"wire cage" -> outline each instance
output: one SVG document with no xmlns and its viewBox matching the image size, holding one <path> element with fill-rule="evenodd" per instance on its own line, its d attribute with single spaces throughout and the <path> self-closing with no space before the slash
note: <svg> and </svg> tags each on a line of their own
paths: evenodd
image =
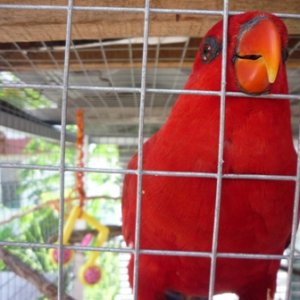
<svg viewBox="0 0 300 300">
<path fill-rule="evenodd" d="M 260 10 L 272 13 L 283 19 L 289 29 L 287 69 L 290 95 L 270 95 L 266 97 L 286 99 L 291 103 L 292 115 L 291 124 L 296 149 L 299 142 L 300 86 L 300 7 L 297 0 L 279 1 L 253 1 L 249 4 L 231 0 L 217 1 L 98 1 L 64 0 L 46 1 L 35 0 L 19 1 L 0 1 L 0 171 L 0 299 L 70 299 L 137 300 L 139 271 L 138 259 L 141 254 L 162 255 L 200 256 L 204 253 L 141 249 L 137 241 L 134 248 L 127 247 L 122 237 L 121 195 L 124 174 L 134 174 L 138 177 L 137 204 L 142 202 L 142 180 L 144 176 L 206 177 L 206 173 L 143 170 L 143 143 L 162 126 L 178 96 L 183 91 L 202 37 L 212 25 L 223 18 L 226 38 L 228 17 L 245 11 Z M 300 171 L 298 164 L 296 176 L 229 174 L 235 179 L 286 180 L 295 182 L 295 209 L 290 247 L 281 255 L 242 254 L 222 253 L 223 257 L 233 257 L 258 260 L 269 259 L 282 260 L 277 279 L 276 299 L 300 299 L 300 239 L 297 233 L 297 211 L 299 195 Z M 217 259 L 218 223 L 221 199 L 221 184 L 228 174 L 223 174 L 222 166 L 224 118 L 221 117 L 218 172 L 212 175 L 217 184 L 215 233 L 211 253 L 207 256 L 211 259 L 209 299 L 239 299 L 231 293 L 214 296 L 214 285 Z M 89 285 L 79 276 L 82 268 L 91 257 L 101 269 L 101 282 Z M 133 289 L 129 284 L 127 270 L 128 259 L 132 253 L 136 258 Z M 214 92 L 221 100 L 221 108 L 226 106 L 226 72 L 222 72 L 220 91 Z M 139 163 L 136 170 L 127 169 L 127 163 L 136 151 Z M 137 205 L 137 227 L 140 227 L 141 206 Z M 104 227 L 110 229 L 108 239 L 102 240 Z M 85 213 L 77 215 L 73 209 L 80 206 Z M 190 90 L 190 94 L 204 94 L 208 92 Z M 80 123 L 77 118 L 79 110 L 83 115 Z M 84 127 L 79 136 L 80 126 Z"/>
</svg>

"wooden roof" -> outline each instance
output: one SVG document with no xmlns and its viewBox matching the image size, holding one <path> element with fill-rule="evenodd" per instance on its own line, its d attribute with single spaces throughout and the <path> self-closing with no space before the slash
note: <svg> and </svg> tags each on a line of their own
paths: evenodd
<svg viewBox="0 0 300 300">
<path fill-rule="evenodd" d="M 74 5 L 72 35 L 72 40 L 99 39 L 133 37 L 143 36 L 143 27 L 144 17 L 143 12 L 144 0 L 130 0 L 126 1 L 118 0 L 111 1 L 107 0 L 98 1 L 88 0 L 75 0 Z M 8 4 L 31 5 L 32 9 L 0 9 L 0 34 L 2 42 L 43 41 L 56 41 L 65 39 L 67 8 L 67 0 L 51 0 L 46 1 L 36 0 L 11 0 Z M 194 0 L 190 1 L 182 0 L 152 0 L 151 4 L 150 23 L 150 36 L 180 36 L 201 37 L 221 17 L 189 13 L 171 13 L 167 11 L 158 13 L 155 9 L 215 10 L 223 11 L 223 1 L 217 0 Z M 235 0 L 230 2 L 229 9 L 233 11 L 242 11 L 259 10 L 277 13 L 285 13 L 300 14 L 299 0 L 273 1 L 268 0 L 252 1 Z M 299 21 L 292 19 L 285 19 L 290 35 L 300 35 Z M 100 7 L 108 7 L 140 8 L 142 12 L 117 11 L 100 11 Z M 50 5 L 54 9 L 45 9 L 45 5 Z M 8 2 L 1 0 L 0 5 Z M 84 8 L 89 10 L 79 10 Z"/>
</svg>

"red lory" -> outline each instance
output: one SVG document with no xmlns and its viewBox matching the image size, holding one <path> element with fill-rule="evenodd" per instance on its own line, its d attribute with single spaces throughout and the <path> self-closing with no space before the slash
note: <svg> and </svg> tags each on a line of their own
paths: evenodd
<svg viewBox="0 0 300 300">
<path fill-rule="evenodd" d="M 226 96 L 223 166 L 223 174 L 245 174 L 296 175 L 296 153 L 294 149 L 291 130 L 289 101 L 254 97 L 261 94 L 287 94 L 288 89 L 285 62 L 287 57 L 287 30 L 283 22 L 276 16 L 256 11 L 230 16 L 228 22 L 227 64 L 226 75 L 226 91 L 246 93 L 244 97 Z M 213 223 L 216 193 L 216 178 L 162 176 L 143 175 L 142 186 L 140 249 L 211 252 L 212 248 Z M 219 232 L 217 251 L 222 253 L 282 254 L 290 239 L 295 183 L 291 181 L 225 178 L 222 183 Z M 217 173 L 220 120 L 220 96 L 182 94 L 178 98 L 165 124 L 143 146 L 143 169 L 155 171 L 182 171 L 212 173 Z M 210 271 L 210 257 L 198 257 L 151 255 L 141 254 L 139 262 L 138 300 L 187 299 L 192 296 L 204 300 L 208 295 Z M 272 299 L 276 286 L 276 276 L 279 266 L 279 260 L 240 259 L 219 257 L 216 266 L 215 293 L 231 292 L 237 294 L 241 300 L 261 300 Z M 220 21 L 210 29 L 202 40 L 191 72 L 184 89 L 220 91 L 221 75 L 223 22 Z M 123 223 L 123 235 L 128 246 L 135 246 L 135 232 L 137 175 L 127 174 L 124 181 L 122 205 Z M 137 169 L 137 154 L 130 161 L 128 169 Z M 133 256 L 129 264 L 129 278 L 133 282 Z"/>
</svg>

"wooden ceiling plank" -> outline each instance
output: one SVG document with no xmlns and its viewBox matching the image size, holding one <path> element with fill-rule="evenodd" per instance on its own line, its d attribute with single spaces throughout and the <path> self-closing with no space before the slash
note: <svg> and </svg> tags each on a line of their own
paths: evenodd
<svg viewBox="0 0 300 300">
<path fill-rule="evenodd" d="M 0 9 L 0 30 L 1 42 L 42 41 L 46 41 L 65 40 L 66 11 L 62 10 L 42 10 Z M 87 11 L 74 10 L 72 37 L 74 39 L 96 39 L 134 37 L 142 36 L 143 30 L 143 13 L 115 12 Z M 150 13 L 150 35 L 155 36 L 170 36 L 174 35 L 193 36 L 199 37 L 203 36 L 206 32 L 216 21 L 220 17 L 214 16 L 208 16 L 189 14 L 180 14 Z M 230 1 L 231 10 L 245 11 L 255 9 L 273 12 L 300 14 L 299 0 L 273 1 L 270 8 L 270 0 L 256 1 L 255 6 L 248 1 Z M 218 10 L 222 9 L 222 2 L 217 0 L 209 1 L 206 0 L 190 1 L 157 0 L 152 2 L 152 8 L 159 8 L 200 9 L 209 9 Z M 120 6 L 135 7 L 143 7 L 144 0 L 132 0 L 130 1 L 101 1 L 101 5 L 106 6 Z M 291 19 L 285 19 L 290 34 L 300 34 L 299 20 Z M 76 1 L 76 5 L 95 5 L 95 1 L 89 0 Z M 55 0 L 50 3 L 54 5 L 66 5 L 66 0 Z M 42 5 L 46 1 L 38 0 L 32 0 L 29 4 L 38 5 Z M 12 0 L 10 4 L 20 4 L 20 1 Z M 8 1 L 1 0 L 0 4 Z"/>
</svg>

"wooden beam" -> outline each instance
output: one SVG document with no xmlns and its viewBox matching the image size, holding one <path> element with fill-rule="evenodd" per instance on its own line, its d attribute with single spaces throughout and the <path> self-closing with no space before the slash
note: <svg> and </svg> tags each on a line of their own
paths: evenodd
<svg viewBox="0 0 300 300">
<path fill-rule="evenodd" d="M 85 71 L 101 70 L 105 70 L 106 66 L 104 63 L 96 62 L 84 62 L 83 65 L 76 63 L 70 63 L 70 71 L 83 71 L 83 66 Z M 108 65 L 110 70 L 117 69 L 126 69 L 130 68 L 137 69 L 141 69 L 142 63 L 140 62 L 135 62 L 131 64 L 124 62 L 109 62 Z M 162 68 L 178 68 L 180 62 L 176 61 L 170 61 L 166 62 L 159 62 L 156 65 L 155 62 L 148 62 L 148 68 L 155 68 L 153 67 Z M 54 69 L 63 71 L 63 64 L 59 65 L 58 69 L 54 64 L 48 63 L 36 63 L 35 66 L 40 70 L 54 70 Z M 290 69 L 300 68 L 300 59 L 292 59 L 287 61 L 287 68 Z M 20 65 L 15 68 L 16 71 L 21 72 L 34 71 L 30 65 Z M 181 64 L 181 68 L 191 68 L 194 61 L 186 61 Z M 0 71 L 12 71 L 11 69 L 0 65 Z"/>
<path fill-rule="evenodd" d="M 124 107 L 121 109 L 118 107 L 111 107 L 103 109 L 103 107 L 84 107 L 85 114 L 85 118 L 88 122 L 86 123 L 86 127 L 100 125 L 138 125 L 138 111 L 136 107 Z M 40 119 L 45 122 L 48 122 L 54 124 L 60 124 L 61 114 L 60 108 L 46 108 L 44 109 L 36 109 L 31 112 L 35 117 Z M 145 124 L 160 124 L 164 121 L 164 117 L 166 117 L 162 115 L 162 107 L 155 107 L 151 108 L 147 107 L 145 109 Z M 68 109 L 67 124 L 76 124 L 76 112 L 77 108 L 70 107 Z M 167 108 L 166 110 L 167 114 L 170 108 Z"/>
<path fill-rule="evenodd" d="M 287 68 L 290 69 L 300 68 L 300 59 L 288 59 L 287 64 Z"/>
<path fill-rule="evenodd" d="M 105 58 L 101 50 L 101 46 L 90 47 L 81 43 L 79 48 L 71 49 L 70 54 L 70 69 L 76 71 L 94 69 L 105 69 L 107 63 L 109 68 L 140 68 L 142 59 L 143 44 L 134 44 L 129 48 L 128 44 L 124 45 L 105 46 Z M 21 51 L 15 49 L 11 49 L 11 44 L 0 44 L 0 57 L 1 55 L 0 66 L 0 70 L 21 71 L 31 71 L 34 65 L 37 69 L 44 70 L 54 69 L 58 70 L 63 69 L 64 61 L 64 47 L 56 48 L 52 48 L 53 42 L 48 42 L 47 49 L 41 47 L 40 43 L 23 43 L 19 44 Z M 183 51 L 184 43 L 174 43 L 170 44 L 161 44 L 159 50 L 159 67 L 172 67 L 168 64 L 178 67 Z M 190 65 L 193 61 L 200 43 L 200 38 L 189 40 L 189 45 L 185 55 L 186 62 Z M 148 52 L 148 61 L 152 66 L 156 60 L 157 45 L 149 45 Z M 130 49 L 133 54 L 130 60 Z"/>
<path fill-rule="evenodd" d="M 78 63 L 70 63 L 70 71 L 83 71 L 83 67 L 85 71 L 101 70 L 105 70 L 106 66 L 104 63 L 84 62 L 84 64 L 82 65 Z M 142 63 L 138 62 L 131 64 L 124 62 L 109 62 L 108 65 L 110 70 L 117 69 L 126 69 L 130 68 L 137 69 L 141 69 Z M 171 61 L 167 62 L 160 62 L 156 65 L 153 61 L 148 63 L 148 68 L 153 68 L 157 66 L 159 68 L 178 68 L 180 62 L 176 61 Z M 60 65 L 59 68 L 52 64 L 38 63 L 34 65 L 40 70 L 55 70 L 63 72 L 63 65 Z M 23 66 L 18 66 L 14 69 L 19 72 L 23 72 L 34 71 L 30 65 L 21 65 Z M 181 68 L 192 68 L 192 61 L 189 62 L 185 62 L 181 64 Z M 12 71 L 12 69 L 1 66 L 0 69 L 2 71 Z M 296 65 L 300 66 L 300 61 Z"/>
<path fill-rule="evenodd" d="M 105 57 L 104 57 L 99 43 L 80 42 L 75 45 L 75 49 L 72 48 L 70 52 L 70 71 L 101 70 L 108 68 L 112 69 L 133 68 L 141 68 L 143 44 L 139 43 L 134 44 L 129 47 L 128 44 L 114 45 L 107 45 L 104 47 Z M 0 44 L 0 70 L 13 71 L 33 71 L 33 64 L 36 69 L 43 70 L 63 70 L 64 62 L 64 46 L 56 46 L 57 42 L 47 42 L 47 48 L 40 43 L 30 42 L 19 43 L 21 51 L 16 49 L 12 44 Z M 174 43 L 160 44 L 158 58 L 159 58 L 157 68 L 178 68 L 182 55 L 185 44 L 181 42 L 177 43 L 173 42 Z M 190 38 L 182 67 L 187 68 L 191 67 L 202 38 Z M 148 67 L 154 67 L 157 59 L 157 45 L 149 45 L 148 50 Z M 300 55 L 296 50 L 288 61 L 288 68 L 293 68 L 300 67 Z M 292 49 L 299 39 L 290 35 L 289 44 L 289 48 Z M 133 55 L 130 60 L 130 48 Z"/>
<path fill-rule="evenodd" d="M 66 18 L 66 10 L 42 10 L 0 9 L 0 30 L 1 42 L 42 41 L 65 40 Z M 73 19 L 72 38 L 77 40 L 86 39 L 98 39 L 143 36 L 143 13 L 118 12 L 84 11 L 76 10 L 73 14 Z M 152 12 L 150 15 L 150 35 L 155 36 L 171 36 L 177 35 L 201 37 L 220 17 L 216 16 L 206 16 L 187 14 L 166 14 Z M 283 13 L 300 13 L 300 9 L 299 0 L 288 0 L 284 1 L 280 0 L 273 1 L 271 6 L 269 0 L 256 1 L 255 5 L 250 1 L 236 0 L 238 1 L 230 1 L 230 9 L 234 11 L 263 10 L 263 11 Z M 209 1 L 205 0 L 193 0 L 189 1 L 181 0 L 176 1 L 170 0 L 157 0 L 151 2 L 152 8 L 204 9 L 215 10 L 222 10 L 222 1 L 216 0 Z M 144 0 L 133 0 L 129 1 L 115 0 L 116 1 L 103 0 L 97 5 L 108 6 L 123 6 L 136 8 L 138 7 L 143 8 L 144 4 Z M 287 19 L 286 23 L 289 29 L 289 34 L 300 34 L 299 20 Z M 74 2 L 76 6 L 94 6 L 96 2 L 92 0 L 78 0 Z M 52 0 L 51 5 L 66 5 L 66 0 Z M 36 5 L 42 5 L 45 3 L 41 0 L 31 0 L 29 4 Z M 8 3 L 18 5 L 21 1 L 13 0 Z M 8 2 L 5 0 L 0 0 L 0 4 Z"/>
<path fill-rule="evenodd" d="M 9 104 L 1 100 L 0 111 L 0 125 L 6 127 L 28 133 L 36 135 L 41 136 L 55 140 L 60 140 L 60 135 L 61 135 L 60 131 L 48 124 L 40 121 L 40 119 L 32 117 L 32 116 L 23 112 Z M 66 137 L 66 141 L 71 142 L 76 142 L 76 136 L 67 133 Z M 9 108 L 8 110 L 4 105 Z"/>
</svg>

